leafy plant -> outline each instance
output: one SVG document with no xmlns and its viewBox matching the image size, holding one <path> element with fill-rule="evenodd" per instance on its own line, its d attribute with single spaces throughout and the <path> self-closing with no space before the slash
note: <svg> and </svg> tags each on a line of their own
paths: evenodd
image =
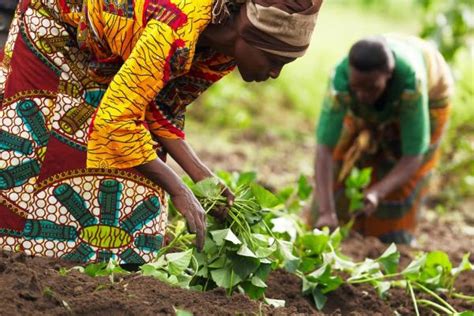
<svg viewBox="0 0 474 316">
<path fill-rule="evenodd" d="M 420 254 L 404 269 L 399 271 L 400 254 L 394 244 L 390 245 L 382 255 L 375 259 L 366 258 L 363 262 L 355 262 L 341 253 L 340 246 L 344 236 L 341 228 L 331 232 L 327 229 L 308 231 L 295 213 L 288 212 L 286 207 L 303 202 L 308 197 L 309 183 L 301 177 L 296 186 L 286 188 L 275 195 L 256 183 L 256 175 L 252 173 L 233 174 L 220 172 L 221 179 L 235 192 L 235 202 L 229 210 L 229 217 L 223 223 L 210 217 L 203 253 L 198 253 L 192 242 L 194 236 L 186 232 L 184 220 L 178 215 L 169 219 L 168 233 L 172 238 L 168 244 L 160 250 L 155 261 L 141 266 L 140 274 L 154 277 L 166 283 L 184 288 L 204 291 L 219 287 L 226 289 L 228 295 L 239 290 L 254 299 L 262 299 L 273 306 L 282 306 L 286 302 L 265 298 L 266 282 L 272 270 L 282 268 L 302 279 L 302 293 L 311 296 L 318 309 L 322 309 L 327 301 L 327 295 L 344 284 L 372 284 L 383 298 L 392 287 L 404 287 L 412 298 L 416 312 L 420 305 L 444 313 L 455 313 L 454 308 L 438 293 L 470 301 L 474 298 L 454 291 L 454 282 L 461 272 L 472 270 L 473 266 L 467 253 L 458 267 L 454 267 L 444 252 L 436 251 Z M 222 185 L 216 179 L 208 179 L 196 184 L 188 183 L 208 213 L 214 208 L 224 206 L 227 201 L 222 196 Z M 116 274 L 127 273 L 120 268 L 115 260 L 110 262 L 73 268 L 92 276 L 110 276 L 112 283 Z M 370 182 L 370 170 L 353 171 L 346 184 L 353 190 L 353 200 L 362 198 L 359 191 Z M 70 270 L 62 269 L 58 272 L 65 276 Z M 417 297 L 418 293 L 424 293 L 423 298 Z"/>
<path fill-rule="evenodd" d="M 365 168 L 361 170 L 357 168 L 352 168 L 351 172 L 345 181 L 345 194 L 349 201 L 349 212 L 353 213 L 362 209 L 364 205 L 364 195 L 363 191 L 370 183 L 371 179 L 372 169 L 370 168 Z"/>
</svg>

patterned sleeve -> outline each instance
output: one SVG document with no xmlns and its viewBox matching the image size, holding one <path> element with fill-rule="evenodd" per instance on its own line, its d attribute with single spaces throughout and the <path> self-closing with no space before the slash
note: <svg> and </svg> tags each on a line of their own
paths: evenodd
<svg viewBox="0 0 474 316">
<path fill-rule="evenodd" d="M 150 104 L 146 114 L 146 120 L 151 133 L 156 137 L 168 138 L 173 139 L 185 137 L 184 126 L 186 107 L 196 99 L 207 89 L 214 83 L 233 71 L 235 64 L 234 60 L 230 57 L 214 52 L 209 52 L 204 54 L 198 53 L 189 72 L 184 75 L 170 81 L 160 92 L 156 99 Z"/>
<path fill-rule="evenodd" d="M 401 96 L 400 115 L 402 150 L 403 155 L 422 155 L 428 150 L 430 139 L 430 127 L 427 89 L 420 79 L 419 80 L 414 74 L 409 80 L 408 85 L 410 87 L 405 89 Z"/>
<path fill-rule="evenodd" d="M 88 145 L 87 166 L 94 168 L 130 168 L 151 161 L 157 157 L 153 147 L 153 143 L 150 133 L 142 123 L 145 117 L 146 108 L 155 98 L 157 94 L 165 85 L 169 78 L 171 70 L 170 62 L 174 52 L 184 44 L 170 27 L 152 19 L 147 25 L 129 56 L 110 84 L 104 96 L 91 125 Z"/>
<path fill-rule="evenodd" d="M 343 125 L 343 120 L 348 108 L 348 104 L 351 98 L 349 92 L 344 87 L 346 86 L 344 72 L 339 65 L 330 80 L 321 111 L 316 133 L 318 143 L 324 145 L 331 147 L 335 147 L 340 137 Z"/>
</svg>

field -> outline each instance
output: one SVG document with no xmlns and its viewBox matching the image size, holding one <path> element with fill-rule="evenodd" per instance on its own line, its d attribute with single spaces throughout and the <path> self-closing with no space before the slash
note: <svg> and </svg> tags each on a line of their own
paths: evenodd
<svg viewBox="0 0 474 316">
<path fill-rule="evenodd" d="M 214 170 L 245 172 L 250 170 L 256 173 L 256 182 L 273 192 L 280 192 L 284 187 L 295 185 L 302 174 L 310 179 L 313 171 L 314 155 L 314 130 L 331 67 L 346 53 L 352 41 L 367 34 L 391 32 L 419 34 L 421 13 L 410 1 L 404 0 L 399 7 L 392 1 L 384 1 L 387 7 L 374 5 L 348 4 L 348 1 L 327 1 L 320 16 L 314 41 L 307 56 L 286 67 L 279 79 L 259 85 L 243 83 L 237 73 L 225 78 L 191 106 L 187 119 L 187 138 L 204 162 Z M 265 298 L 284 301 L 284 307 L 273 307 L 262 299 L 251 299 L 248 294 L 239 293 L 237 287 L 223 288 L 218 287 L 205 292 L 180 288 L 169 284 L 170 275 L 155 278 L 136 273 L 125 273 L 119 269 L 103 267 L 91 277 L 73 264 L 49 258 L 32 258 L 19 253 L 0 252 L 0 315 L 104 315 L 155 315 L 159 314 L 230 315 L 240 314 L 253 315 L 416 315 L 416 311 L 407 286 L 393 286 L 382 299 L 370 282 L 353 283 L 345 282 L 333 291 L 328 291 L 326 304 L 321 311 L 317 309 L 311 295 L 302 295 L 302 278 L 285 270 L 285 258 L 274 259 L 275 268 L 266 281 Z M 447 254 L 455 268 L 463 261 L 463 254 L 474 251 L 474 127 L 472 123 L 474 116 L 474 59 L 471 51 L 465 49 L 451 62 L 458 86 L 450 128 L 445 137 L 443 162 L 434 174 L 430 197 L 418 228 L 416 247 L 399 246 L 400 264 L 397 271 L 401 271 L 416 258 L 419 251 L 428 252 L 439 250 Z M 365 238 L 352 232 L 341 244 L 340 251 L 356 262 L 362 262 L 367 258 L 378 259 L 389 246 L 373 238 Z M 440 297 L 458 312 L 474 310 L 474 270 L 460 273 L 453 287 L 463 298 L 453 296 L 441 291 Z M 430 299 L 445 308 L 447 307 L 423 291 L 416 291 L 419 315 L 446 314 L 438 308 L 428 308 L 422 303 Z M 307 196 L 291 212 L 296 216 L 307 202 Z M 333 274 L 347 281 L 349 272 L 341 269 Z M 179 167 L 170 162 L 179 173 Z M 187 248 L 176 247 L 177 252 Z"/>
</svg>

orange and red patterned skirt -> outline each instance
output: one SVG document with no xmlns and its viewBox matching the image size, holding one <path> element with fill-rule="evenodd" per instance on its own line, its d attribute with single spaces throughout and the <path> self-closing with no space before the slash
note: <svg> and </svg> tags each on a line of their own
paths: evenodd
<svg viewBox="0 0 474 316">
<path fill-rule="evenodd" d="M 384 242 L 409 243 L 413 240 L 414 231 L 420 214 L 420 210 L 427 192 L 427 184 L 432 171 L 439 159 L 440 153 L 439 144 L 447 124 L 451 107 L 450 101 L 433 103 L 430 107 L 429 113 L 430 117 L 431 134 L 430 147 L 424 158 L 423 164 L 417 171 L 403 186 L 389 194 L 380 204 L 376 212 L 369 217 L 357 217 L 354 228 L 364 235 L 377 237 Z M 372 142 L 370 153 L 362 153 L 355 165 L 360 168 L 372 167 L 372 178 L 371 183 L 377 182 L 387 175 L 401 157 L 400 124 L 395 121 L 390 123 L 370 129 Z M 353 145 L 357 137 L 362 130 L 367 130 L 367 125 L 357 118 L 347 115 L 344 121 L 343 132 L 334 152 L 334 157 L 338 165 L 342 167 L 347 152 Z M 338 212 L 348 209 L 348 202 L 345 196 L 342 183 L 337 183 L 335 189 L 335 196 Z M 338 216 L 343 219 L 349 218 L 348 213 L 342 212 Z"/>
</svg>

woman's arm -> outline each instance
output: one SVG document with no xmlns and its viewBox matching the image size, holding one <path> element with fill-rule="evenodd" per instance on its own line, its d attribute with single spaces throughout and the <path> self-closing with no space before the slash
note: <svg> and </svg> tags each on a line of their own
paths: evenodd
<svg viewBox="0 0 474 316">
<path fill-rule="evenodd" d="M 196 233 L 196 244 L 199 250 L 202 250 L 204 245 L 206 229 L 205 218 L 205 212 L 196 198 L 190 190 L 180 179 L 175 172 L 159 159 L 157 159 L 139 166 L 135 167 L 139 172 L 169 193 L 172 201 L 177 210 L 185 217 L 189 225 L 189 228 L 192 233 Z"/>
<path fill-rule="evenodd" d="M 171 156 L 191 178 L 194 182 L 198 182 L 204 179 L 212 177 L 216 177 L 212 171 L 202 162 L 194 151 L 185 140 L 179 138 L 177 139 L 171 139 L 160 137 L 158 137 L 158 141 L 162 144 L 165 149 Z M 223 185 L 222 195 L 227 199 L 227 207 L 216 208 L 211 214 L 219 219 L 223 220 L 227 215 L 228 207 L 232 207 L 235 197 L 231 190 Z"/>
<path fill-rule="evenodd" d="M 407 182 L 412 177 L 422 164 L 423 159 L 423 155 L 418 155 L 414 156 L 403 156 L 391 171 L 380 181 L 371 186 L 365 193 L 365 197 L 366 201 L 365 205 L 364 212 L 369 215 L 375 211 L 378 205 L 380 200 L 384 199 L 389 193 L 397 189 Z"/>
<path fill-rule="evenodd" d="M 338 226 L 338 222 L 336 212 L 334 200 L 333 189 L 334 176 L 333 175 L 334 162 L 332 152 L 332 148 L 326 145 L 319 144 L 317 147 L 315 169 L 316 190 L 315 191 L 319 205 L 319 215 L 316 227 L 328 226 L 334 228 Z"/>
<path fill-rule="evenodd" d="M 214 175 L 210 169 L 201 161 L 194 151 L 188 144 L 185 140 L 179 138 L 175 139 L 166 138 L 158 137 L 158 141 L 162 144 L 164 148 L 179 165 L 191 178 L 194 182 L 198 182 L 206 178 L 213 177 Z"/>
</svg>

